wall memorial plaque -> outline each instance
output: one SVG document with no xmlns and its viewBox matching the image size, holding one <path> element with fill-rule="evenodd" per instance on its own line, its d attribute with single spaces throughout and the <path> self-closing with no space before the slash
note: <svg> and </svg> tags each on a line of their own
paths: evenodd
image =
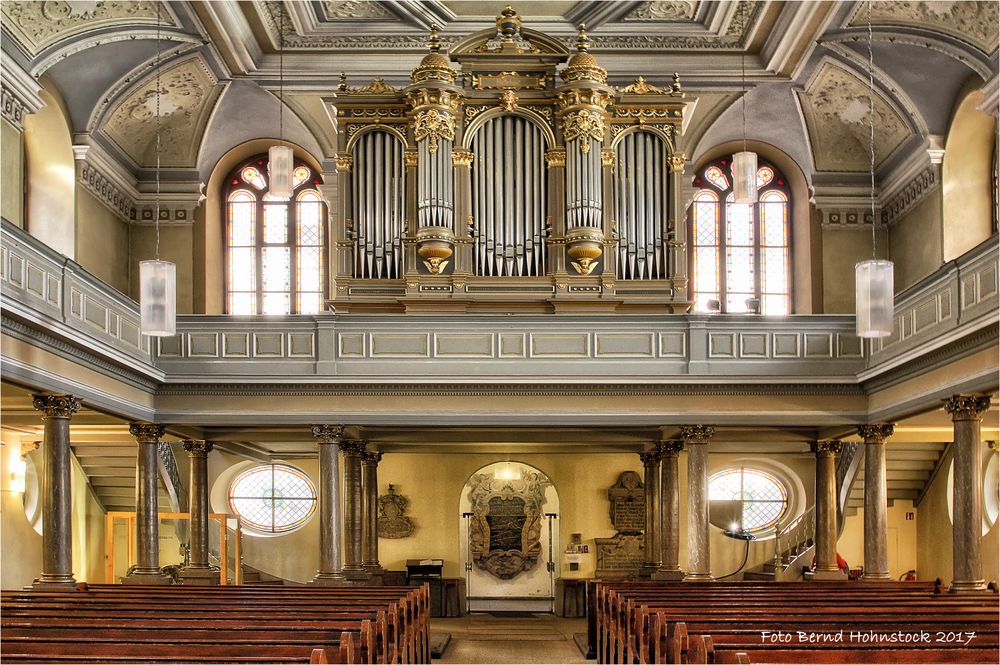
<svg viewBox="0 0 1000 665">
<path fill-rule="evenodd" d="M 548 481 L 539 473 L 527 473 L 520 479 L 498 479 L 492 474 L 476 474 L 471 480 L 470 500 L 472 504 L 471 537 L 471 554 L 476 566 L 501 579 L 511 579 L 523 571 L 532 569 L 537 563 L 542 550 L 540 541 L 542 509 L 545 500 L 544 489 Z"/>
<path fill-rule="evenodd" d="M 619 533 L 611 538 L 595 538 L 597 553 L 597 566 L 596 575 L 598 579 L 628 579 L 638 577 L 644 564 L 644 536 L 640 534 L 627 534 Z"/>
<path fill-rule="evenodd" d="M 625 471 L 620 474 L 616 483 L 608 491 L 608 496 L 611 503 L 610 514 L 612 524 L 619 533 L 628 533 L 635 534 L 642 533 L 645 528 L 645 496 L 643 483 L 639 474 L 634 471 Z"/>
<path fill-rule="evenodd" d="M 394 484 L 388 484 L 388 494 L 378 497 L 378 516 L 377 525 L 378 537 L 393 539 L 404 538 L 412 535 L 415 527 L 410 518 L 404 515 L 409 502 L 406 497 L 396 494 Z"/>
</svg>

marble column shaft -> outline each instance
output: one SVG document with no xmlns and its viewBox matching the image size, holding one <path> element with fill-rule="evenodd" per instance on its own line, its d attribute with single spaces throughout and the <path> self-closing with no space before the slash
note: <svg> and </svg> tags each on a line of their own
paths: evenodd
<svg viewBox="0 0 1000 665">
<path fill-rule="evenodd" d="M 72 509 L 70 431 L 70 418 L 79 410 L 81 403 L 79 399 L 68 395 L 33 395 L 33 407 L 43 413 L 44 434 L 43 438 L 44 484 L 42 493 L 43 511 L 42 558 L 42 573 L 34 585 L 75 585 L 72 567 Z"/>
<path fill-rule="evenodd" d="M 981 450 L 981 418 L 990 405 L 990 397 L 981 395 L 955 395 L 946 402 L 945 410 L 952 415 L 954 435 L 953 453 L 954 463 L 953 488 L 953 579 L 949 590 L 954 593 L 985 591 L 986 586 L 982 573 L 982 498 L 983 494 Z"/>
<path fill-rule="evenodd" d="M 659 569 L 661 562 L 661 533 L 660 490 L 660 455 L 658 450 L 639 452 L 644 468 L 645 517 L 644 552 L 645 559 L 642 571 L 644 576 L 650 576 Z"/>
<path fill-rule="evenodd" d="M 836 457 L 842 447 L 842 442 L 834 440 L 822 440 L 810 443 L 810 447 L 816 458 L 815 485 L 815 544 L 816 562 L 815 579 L 847 579 L 837 564 L 837 514 Z"/>
<path fill-rule="evenodd" d="M 317 440 L 319 451 L 319 474 L 320 558 L 319 568 L 313 582 L 321 584 L 341 583 L 346 579 L 341 571 L 341 543 L 342 527 L 339 455 L 343 432 L 343 426 L 320 425 L 312 428 L 312 434 Z"/>
<path fill-rule="evenodd" d="M 136 564 L 129 576 L 123 579 L 123 583 L 164 583 L 169 581 L 161 572 L 159 564 L 158 511 L 158 446 L 165 429 L 164 425 L 143 423 L 130 423 L 129 430 L 137 444 L 136 489 Z"/>
<path fill-rule="evenodd" d="M 889 580 L 887 536 L 887 494 L 885 440 L 893 433 L 894 424 L 873 424 L 860 426 L 858 431 L 864 442 L 865 448 L 864 505 L 864 569 L 863 578 L 867 580 Z"/>
<path fill-rule="evenodd" d="M 189 563 L 187 567 L 195 569 L 209 569 L 208 553 L 209 547 L 208 527 L 209 523 L 208 474 L 208 454 L 213 448 L 213 443 L 206 441 L 184 440 L 183 449 L 188 452 L 190 470 L 189 479 Z"/>
<path fill-rule="evenodd" d="M 370 574 L 380 574 L 382 570 L 379 560 L 378 543 L 378 489 L 377 468 L 382 456 L 382 452 L 366 451 L 363 456 L 362 461 L 363 517 L 364 544 L 363 553 L 363 566 Z"/>
<path fill-rule="evenodd" d="M 363 565 L 363 505 L 362 458 L 366 445 L 364 441 L 347 439 L 342 441 L 341 448 L 345 454 L 344 488 L 345 554 L 342 572 L 349 581 L 361 582 L 367 581 L 368 577 Z"/>
<path fill-rule="evenodd" d="M 679 501 L 680 490 L 679 483 L 678 456 L 683 447 L 683 441 L 661 441 L 659 447 L 661 458 L 661 566 L 659 572 L 654 577 L 661 579 L 680 579 L 682 574 L 679 562 L 680 528 Z"/>
<path fill-rule="evenodd" d="M 688 452 L 688 551 L 689 564 L 684 580 L 689 581 L 712 580 L 710 552 L 710 534 L 708 488 L 708 441 L 714 434 L 714 427 L 697 425 L 681 427 L 681 434 Z"/>
</svg>

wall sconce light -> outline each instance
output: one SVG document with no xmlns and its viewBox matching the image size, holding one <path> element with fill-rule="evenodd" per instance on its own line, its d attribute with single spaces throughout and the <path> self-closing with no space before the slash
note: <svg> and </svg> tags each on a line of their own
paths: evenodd
<svg viewBox="0 0 1000 665">
<path fill-rule="evenodd" d="M 26 462 L 19 454 L 10 461 L 9 472 L 9 483 L 10 491 L 24 494 L 26 487 Z"/>
</svg>

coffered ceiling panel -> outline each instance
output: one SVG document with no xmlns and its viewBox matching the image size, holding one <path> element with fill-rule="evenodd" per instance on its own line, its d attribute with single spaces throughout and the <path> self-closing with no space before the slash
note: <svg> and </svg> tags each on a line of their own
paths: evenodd
<svg viewBox="0 0 1000 665">
<path fill-rule="evenodd" d="M 4 25 L 32 57 L 51 45 L 77 34 L 109 26 L 122 25 L 156 25 L 159 4 L 160 22 L 165 26 L 176 26 L 169 10 L 161 3 L 146 0 L 100 1 L 73 0 L 63 1 L 48 0 L 36 1 L 6 1 L 0 4 Z"/>
<path fill-rule="evenodd" d="M 799 97 L 809 134 L 816 171 L 866 171 L 869 167 L 869 96 L 868 85 L 854 74 L 830 61 L 826 61 Z M 877 92 L 874 102 L 876 135 L 876 166 L 882 163 L 909 135 L 909 126 L 900 113 Z"/>
<path fill-rule="evenodd" d="M 216 78 L 201 57 L 196 55 L 171 66 L 163 71 L 160 77 L 161 157 L 160 162 L 163 167 L 191 167 L 195 166 L 201 136 L 220 89 Z M 108 114 L 102 128 L 103 132 L 130 157 L 136 165 L 150 167 L 155 165 L 155 132 L 151 131 L 157 109 L 156 78 L 150 77 L 126 94 Z"/>
</svg>

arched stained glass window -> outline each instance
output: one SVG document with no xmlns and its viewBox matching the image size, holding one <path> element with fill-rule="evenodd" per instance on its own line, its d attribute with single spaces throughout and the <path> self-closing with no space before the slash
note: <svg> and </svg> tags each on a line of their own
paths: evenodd
<svg viewBox="0 0 1000 665">
<path fill-rule="evenodd" d="M 301 471 L 291 466 L 279 464 L 270 464 L 252 467 L 236 476 L 230 486 L 229 501 L 231 510 L 242 519 L 244 526 L 261 533 L 282 533 L 294 530 L 308 522 L 316 508 L 316 489 L 311 480 Z"/>
<path fill-rule="evenodd" d="M 733 506 L 732 519 L 739 521 L 716 525 L 728 530 L 748 532 L 773 527 L 784 515 L 788 506 L 787 491 L 783 483 L 770 474 L 759 470 L 742 467 L 737 467 L 724 470 L 711 476 L 708 482 L 709 500 L 717 505 L 729 503 Z M 714 510 L 715 515 L 727 514 L 726 510 Z"/>
<path fill-rule="evenodd" d="M 310 167 L 298 163 L 293 170 L 293 197 L 289 200 L 277 199 L 268 193 L 268 155 L 260 155 L 237 168 L 227 181 L 226 200 L 226 279 L 227 313 L 239 315 L 260 314 L 311 314 L 320 312 L 323 306 L 325 277 L 325 206 L 316 188 L 320 181 Z"/>
<path fill-rule="evenodd" d="M 734 313 L 756 311 L 766 315 L 785 315 L 791 312 L 790 302 L 789 189 L 783 176 L 773 165 L 759 161 L 757 176 L 759 202 L 755 204 L 737 204 L 733 202 L 731 157 L 726 157 L 707 165 L 695 179 L 695 185 L 700 188 L 695 195 L 691 217 L 693 299 L 695 312 L 718 311 Z M 709 306 L 710 301 L 719 301 L 719 308 Z"/>
</svg>

